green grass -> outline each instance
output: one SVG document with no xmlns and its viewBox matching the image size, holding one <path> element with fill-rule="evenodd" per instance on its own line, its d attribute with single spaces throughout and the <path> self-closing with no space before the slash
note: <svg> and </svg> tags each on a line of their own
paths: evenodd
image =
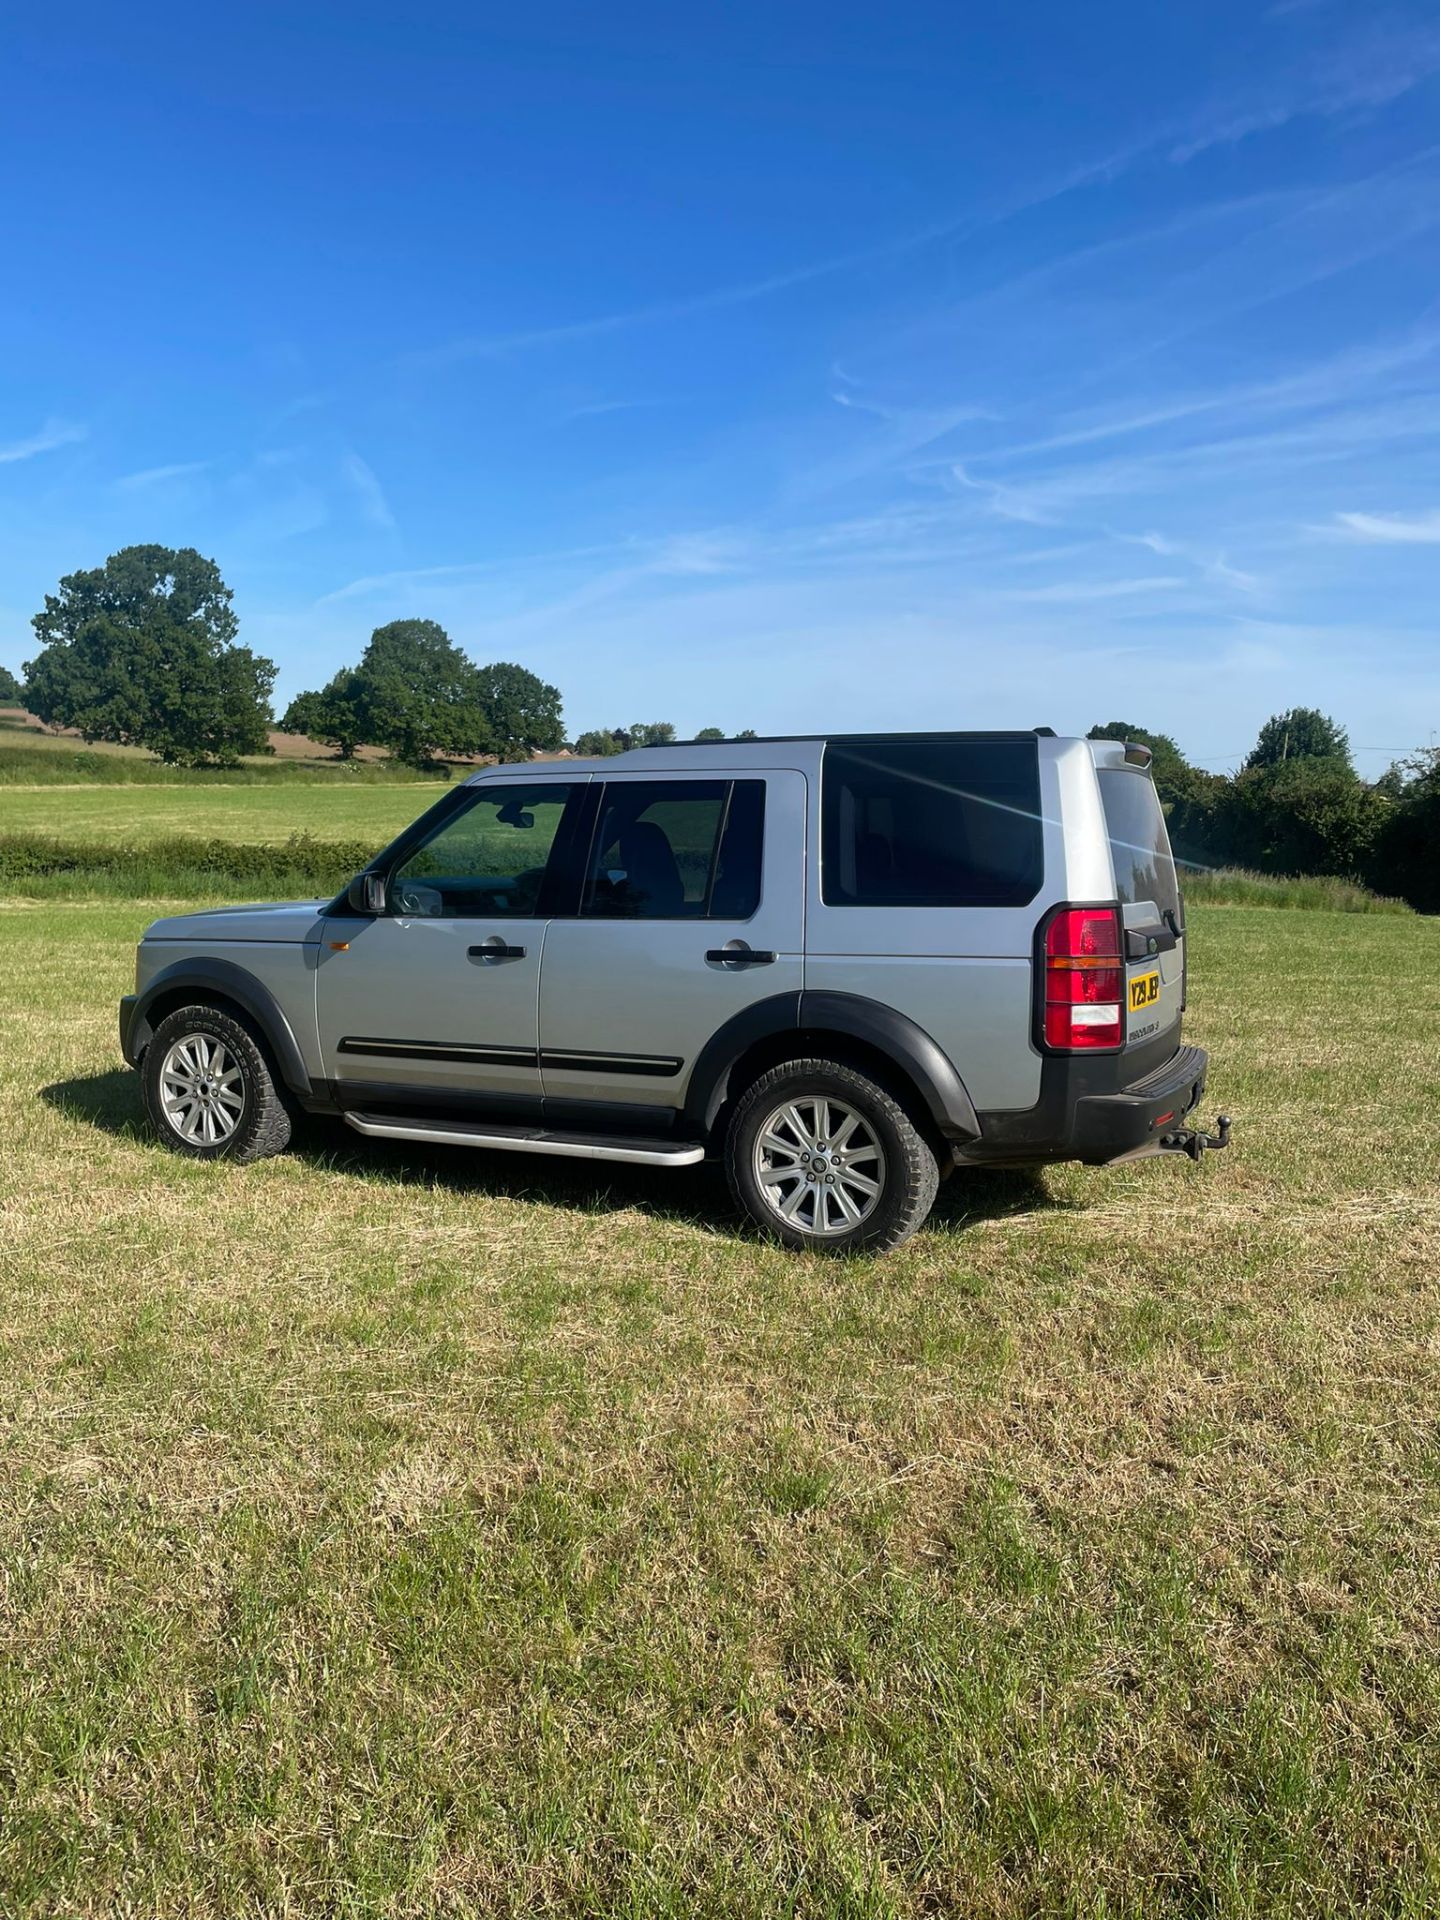
<svg viewBox="0 0 1440 1920">
<path fill-rule="evenodd" d="M 318 839 L 360 841 L 376 850 L 441 796 L 444 788 L 434 781 L 346 787 L 298 784 L 277 786 L 144 787 L 0 788 L 0 836 L 42 834 L 70 844 L 90 840 L 137 846 L 182 836 L 205 840 L 227 839 L 239 844 L 281 843 L 297 833 Z"/>
<path fill-rule="evenodd" d="M 740 1232 L 716 1178 L 368 1145 L 317 1126 L 291 1155 L 246 1170 L 188 1164 L 148 1138 L 112 1029 L 150 903 L 8 905 L 0 915 L 0 1210 L 0 1912 L 11 1915 L 1015 1916 L 1430 1916 L 1440 1898 L 1440 1449 L 1440 1192 L 1433 1129 L 1440 1084 L 1440 928 L 1407 917 L 1315 914 L 1194 906 L 1191 1033 L 1214 1051 L 1210 1106 L 1235 1113 L 1235 1145 L 1207 1162 L 953 1178 L 930 1228 L 886 1262 L 788 1257 Z"/>
<path fill-rule="evenodd" d="M 1329 876 L 1289 876 L 1267 875 L 1240 869 L 1187 867 L 1182 875 L 1186 900 L 1221 905 L 1270 907 L 1352 913 L 1410 914 L 1414 911 L 1405 901 L 1376 894 L 1357 882 Z"/>
<path fill-rule="evenodd" d="M 87 745 L 74 736 L 48 733 L 16 710 L 0 710 L 0 786 L 112 786 L 119 785 L 207 787 L 284 786 L 299 784 L 415 784 L 421 777 L 412 770 L 384 758 L 365 757 L 346 764 L 321 747 L 311 752 L 245 756 L 237 767 L 225 769 L 191 769 L 165 765 L 144 750 L 101 742 Z"/>
</svg>

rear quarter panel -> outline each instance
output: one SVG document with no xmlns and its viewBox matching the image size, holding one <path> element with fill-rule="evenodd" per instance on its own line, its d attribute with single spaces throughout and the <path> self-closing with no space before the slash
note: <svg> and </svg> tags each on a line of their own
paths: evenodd
<svg viewBox="0 0 1440 1920">
<path fill-rule="evenodd" d="M 1051 906 L 1063 900 L 1100 900 L 1113 896 L 1108 846 L 1093 765 L 1083 742 L 1038 741 L 1044 875 L 1034 898 L 1020 907 L 910 908 L 835 907 L 823 902 L 820 860 L 812 861 L 808 883 L 806 988 L 859 994 L 898 1009 L 927 1031 L 953 1062 L 975 1106 L 983 1111 L 1022 1110 L 1034 1105 L 1040 1095 L 1041 1057 L 1033 1039 L 1033 954 L 1037 925 Z M 812 783 L 811 847 L 822 846 L 819 817 L 821 781 Z"/>
</svg>

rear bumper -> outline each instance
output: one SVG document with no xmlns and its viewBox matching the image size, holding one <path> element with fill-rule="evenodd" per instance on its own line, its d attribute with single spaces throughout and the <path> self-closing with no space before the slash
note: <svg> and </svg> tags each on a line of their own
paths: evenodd
<svg viewBox="0 0 1440 1920">
<path fill-rule="evenodd" d="M 1076 1102 L 1072 1138 L 1076 1157 L 1092 1165 L 1168 1150 L 1161 1142 L 1184 1131 L 1181 1124 L 1203 1099 L 1209 1058 L 1200 1047 L 1181 1047 L 1170 1063 L 1140 1081 L 1112 1094 L 1081 1098 Z"/>
<path fill-rule="evenodd" d="M 1043 1066 L 1041 1100 L 1025 1112 L 980 1113 L 981 1137 L 955 1149 L 956 1164 L 1020 1165 L 1072 1160 L 1095 1166 L 1172 1151 L 1203 1152 L 1205 1143 L 1220 1145 L 1182 1124 L 1204 1095 L 1209 1060 L 1205 1050 L 1188 1045 L 1179 1047 L 1141 1078 L 1118 1085 L 1126 1066 L 1135 1067 L 1127 1056 L 1048 1058 Z"/>
</svg>

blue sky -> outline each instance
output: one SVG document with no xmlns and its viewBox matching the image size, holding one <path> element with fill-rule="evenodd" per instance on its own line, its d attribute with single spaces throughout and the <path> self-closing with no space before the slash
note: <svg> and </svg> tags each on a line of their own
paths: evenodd
<svg viewBox="0 0 1440 1920">
<path fill-rule="evenodd" d="M 1203 764 L 1233 765 L 1277 706 L 1318 703 L 1345 721 L 1368 773 L 1440 729 L 1440 12 L 1319 0 L 1154 5 L 667 5 L 76 6 L 62 1 L 8 20 L 1 134 L 8 289 L 0 308 L 0 663 L 32 653 L 29 618 L 60 575 L 135 540 L 194 545 L 216 558 L 235 592 L 244 640 L 278 660 L 282 700 L 357 657 L 375 623 L 410 614 L 438 618 L 478 659 L 517 658 L 563 688 L 570 728 L 654 718 L 734 729 L 1051 724 L 1064 731 L 1117 715 L 1170 731 Z"/>
</svg>

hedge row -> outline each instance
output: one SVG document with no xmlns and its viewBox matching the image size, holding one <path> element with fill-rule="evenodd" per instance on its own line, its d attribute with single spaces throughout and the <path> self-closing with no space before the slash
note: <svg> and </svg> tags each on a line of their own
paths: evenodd
<svg viewBox="0 0 1440 1920">
<path fill-rule="evenodd" d="M 0 836 L 0 885 L 14 891 L 90 891 L 178 896 L 241 891 L 306 897 L 332 895 L 369 861 L 375 850 L 371 842 L 322 840 L 300 834 L 279 845 L 251 845 L 218 838 L 170 837 L 137 847 L 98 840 L 73 841 L 28 834 Z"/>
</svg>

